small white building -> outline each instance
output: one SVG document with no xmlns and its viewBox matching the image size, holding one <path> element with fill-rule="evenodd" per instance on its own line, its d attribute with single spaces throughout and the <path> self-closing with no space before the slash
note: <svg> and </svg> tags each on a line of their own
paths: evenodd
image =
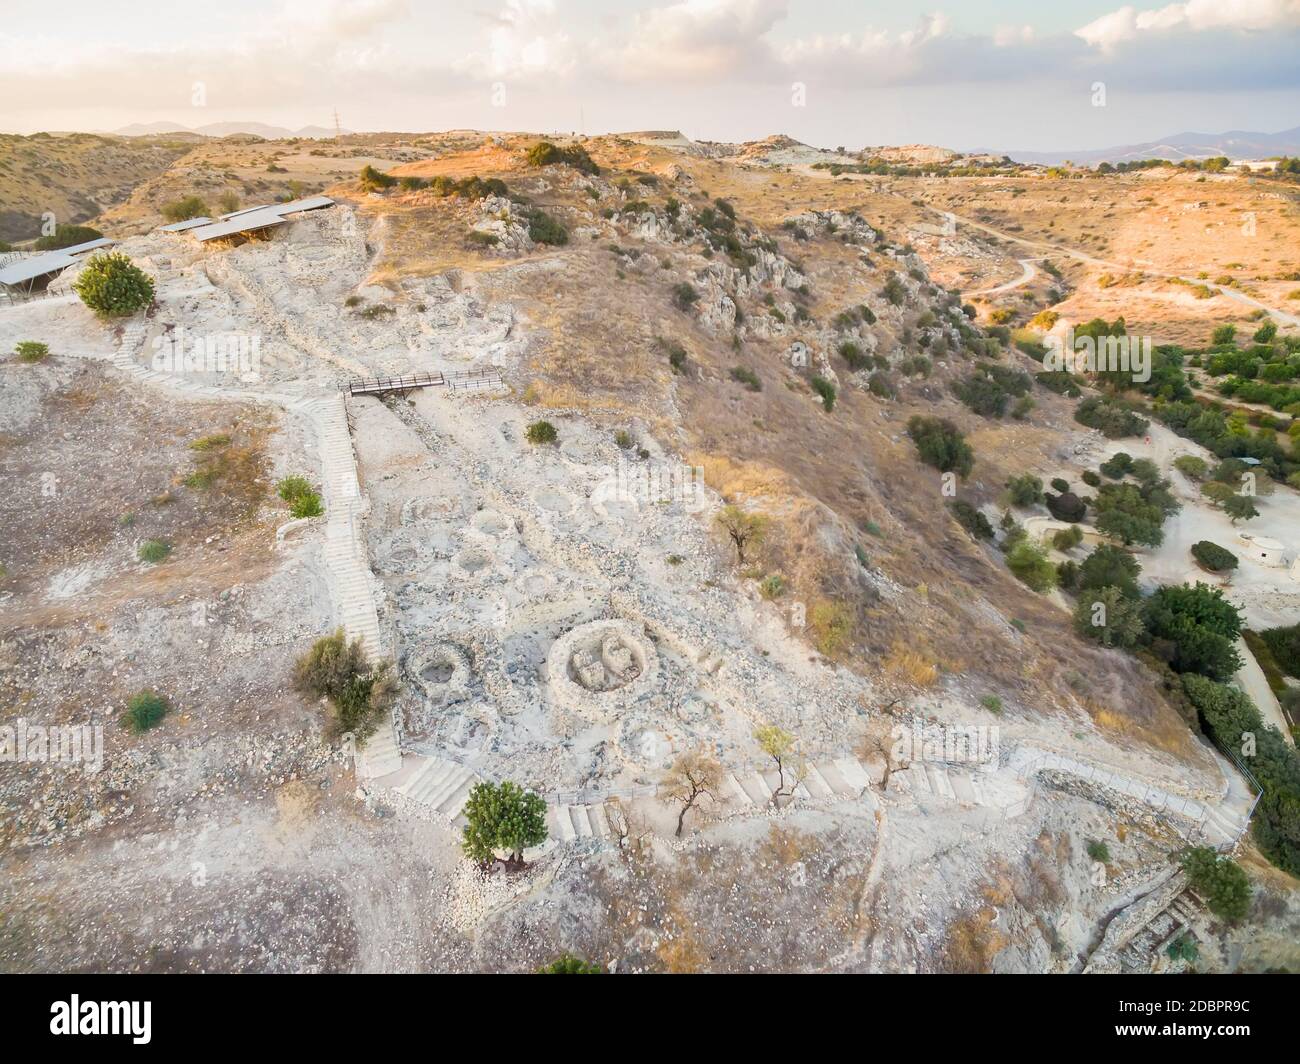
<svg viewBox="0 0 1300 1064">
<path fill-rule="evenodd" d="M 1270 567 L 1285 568 L 1284 557 L 1286 550 L 1285 545 L 1278 540 L 1244 531 L 1241 531 L 1237 537 L 1245 557 L 1259 564 Z"/>
</svg>

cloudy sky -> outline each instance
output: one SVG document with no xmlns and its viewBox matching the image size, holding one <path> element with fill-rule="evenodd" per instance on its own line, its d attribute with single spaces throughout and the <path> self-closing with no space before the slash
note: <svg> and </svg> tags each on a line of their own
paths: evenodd
<svg viewBox="0 0 1300 1064">
<path fill-rule="evenodd" d="M 113 129 L 132 122 L 174 121 L 188 126 L 242 119 L 285 126 L 332 125 L 335 107 L 348 129 L 421 131 L 451 128 L 599 132 L 675 128 L 697 138 L 739 140 L 781 132 L 824 146 L 925 142 L 965 149 L 1083 149 L 1147 140 L 1182 131 L 1279 130 L 1300 125 L 1300 0 L 1205 0 L 1130 6 L 1111 0 L 462 0 L 168 0 L 160 5 L 121 0 L 5 0 L 0 28 L 0 131 Z M 1097 82 L 1105 84 L 1105 106 L 1094 106 Z"/>
</svg>

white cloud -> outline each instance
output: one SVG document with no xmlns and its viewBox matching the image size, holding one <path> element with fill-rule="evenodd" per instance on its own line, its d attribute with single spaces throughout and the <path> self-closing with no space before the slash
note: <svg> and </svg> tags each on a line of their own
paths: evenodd
<svg viewBox="0 0 1300 1064">
<path fill-rule="evenodd" d="M 773 55 L 765 35 L 788 14 L 786 0 L 681 0 L 677 3 L 636 14 L 630 37 L 609 55 L 608 68 L 622 78 L 682 77 L 699 79 L 739 74 L 749 77 L 771 71 Z"/>
<path fill-rule="evenodd" d="M 1129 5 L 1104 15 L 1075 31 L 1076 36 L 1107 52 L 1148 32 L 1189 31 L 1195 33 L 1213 30 L 1257 31 L 1300 28 L 1300 0 L 1188 0 L 1183 3 L 1173 3 L 1161 8 L 1141 10 Z"/>
</svg>

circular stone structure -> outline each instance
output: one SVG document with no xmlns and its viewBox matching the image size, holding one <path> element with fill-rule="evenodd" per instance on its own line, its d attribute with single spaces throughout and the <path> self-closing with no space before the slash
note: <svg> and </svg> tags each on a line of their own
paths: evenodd
<svg viewBox="0 0 1300 1064">
<path fill-rule="evenodd" d="M 470 678 L 469 660 L 461 649 L 451 644 L 444 643 L 430 646 L 409 658 L 406 667 L 408 674 L 421 693 L 435 705 L 442 705 L 465 696 Z"/>
<path fill-rule="evenodd" d="M 452 560 L 462 576 L 472 576 L 481 574 L 486 570 L 492 569 L 495 564 L 495 558 L 489 550 L 478 546 L 468 546 L 456 553 Z"/>
<path fill-rule="evenodd" d="M 553 702 L 593 723 L 609 723 L 655 687 L 659 672 L 659 662 L 654 646 L 640 627 L 622 619 L 602 619 L 581 625 L 562 635 L 552 646 L 547 657 L 547 669 Z"/>
<path fill-rule="evenodd" d="M 495 510 L 485 509 L 476 512 L 471 519 L 471 527 L 484 535 L 494 539 L 514 535 L 516 531 L 514 522 L 508 515 Z"/>
</svg>

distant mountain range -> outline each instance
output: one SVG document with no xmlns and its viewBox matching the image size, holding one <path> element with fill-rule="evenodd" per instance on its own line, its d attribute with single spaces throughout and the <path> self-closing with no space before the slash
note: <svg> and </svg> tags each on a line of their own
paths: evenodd
<svg viewBox="0 0 1300 1064">
<path fill-rule="evenodd" d="M 1162 158 L 1176 162 L 1186 159 L 1200 159 L 1221 155 L 1233 159 L 1259 159 L 1277 155 L 1300 156 L 1300 126 L 1277 133 L 1232 131 L 1216 134 L 1185 132 L 1155 141 L 1103 149 L 1053 152 L 1011 151 L 1005 153 L 1015 161 L 1051 165 L 1071 161 L 1077 164 L 1094 165 L 1104 162 L 1115 163 L 1155 158 Z"/>
<path fill-rule="evenodd" d="M 256 122 L 235 122 L 213 123 L 193 128 L 170 122 L 155 122 L 151 123 L 135 123 L 113 130 L 114 134 L 122 136 L 146 136 L 184 133 L 212 137 L 223 137 L 240 134 L 251 134 L 267 139 L 284 139 L 296 137 L 316 139 L 334 137 L 335 130 L 317 126 L 307 126 L 295 131 L 289 129 Z M 344 134 L 351 132 L 345 129 Z"/>
</svg>

